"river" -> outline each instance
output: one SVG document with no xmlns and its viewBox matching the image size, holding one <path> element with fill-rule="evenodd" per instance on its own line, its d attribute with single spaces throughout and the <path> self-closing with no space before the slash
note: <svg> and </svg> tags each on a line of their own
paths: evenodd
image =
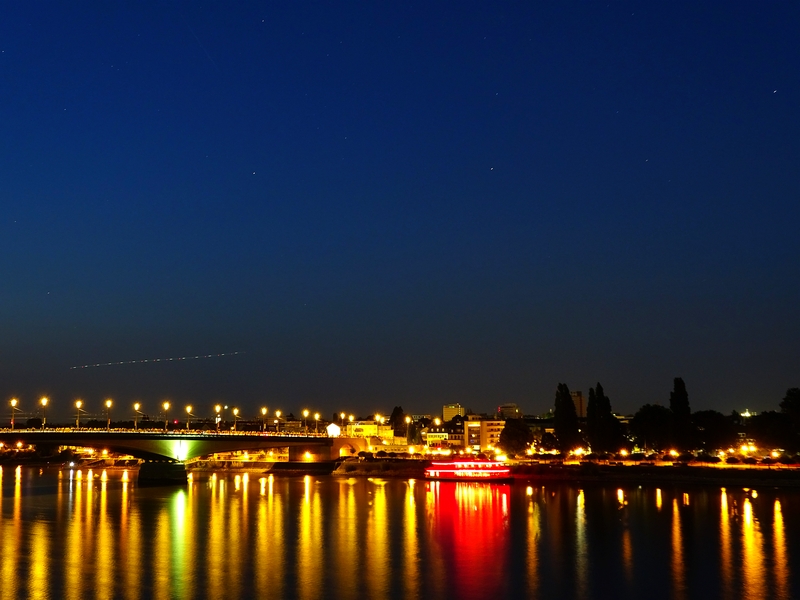
<svg viewBox="0 0 800 600">
<path fill-rule="evenodd" d="M 698 487 L 580 486 L 562 483 L 473 484 L 399 479 L 225 475 L 194 477 L 185 487 L 149 488 L 134 485 L 134 472 L 59 470 L 6 466 L 2 468 L 0 587 L 0 598 L 144 599 L 331 598 L 689 598 L 800 598 L 800 492 L 792 490 Z"/>
</svg>

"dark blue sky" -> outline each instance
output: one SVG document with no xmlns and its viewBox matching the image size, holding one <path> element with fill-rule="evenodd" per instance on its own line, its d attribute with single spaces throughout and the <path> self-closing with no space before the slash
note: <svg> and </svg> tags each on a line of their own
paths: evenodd
<svg viewBox="0 0 800 600">
<path fill-rule="evenodd" d="M 52 395 L 53 412 L 64 415 L 76 396 L 98 410 L 107 395 L 124 407 L 137 398 L 154 407 L 163 398 L 196 404 L 199 415 L 220 399 L 251 412 L 263 404 L 296 413 L 305 406 L 323 412 L 430 411 L 456 400 L 478 412 L 515 401 L 529 414 L 550 409 L 558 381 L 585 392 L 600 380 L 617 411 L 630 413 L 646 402 L 667 403 L 674 376 L 685 378 L 693 409 L 775 409 L 787 388 L 800 385 L 800 201 L 800 6 L 796 2 L 670 3 L 373 3 L 16 3 L 0 8 L 0 309 L 0 393 L 30 408 L 41 393 Z M 184 362 L 69 369 L 75 365 L 238 351 L 245 354 Z"/>
</svg>

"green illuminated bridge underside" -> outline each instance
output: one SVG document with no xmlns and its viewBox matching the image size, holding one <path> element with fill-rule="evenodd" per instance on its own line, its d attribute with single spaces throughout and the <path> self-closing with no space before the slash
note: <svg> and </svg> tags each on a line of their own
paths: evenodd
<svg viewBox="0 0 800 600">
<path fill-rule="evenodd" d="M 10 446 L 20 442 L 37 446 L 61 446 L 88 447 L 107 450 L 149 460 L 167 459 L 183 461 L 213 454 L 245 450 L 254 451 L 279 447 L 288 447 L 292 456 L 306 451 L 315 456 L 328 458 L 334 441 L 326 436 L 312 435 L 298 435 L 225 433 L 130 432 L 70 430 L 60 431 L 16 430 L 1 430 L 0 441 Z"/>
</svg>

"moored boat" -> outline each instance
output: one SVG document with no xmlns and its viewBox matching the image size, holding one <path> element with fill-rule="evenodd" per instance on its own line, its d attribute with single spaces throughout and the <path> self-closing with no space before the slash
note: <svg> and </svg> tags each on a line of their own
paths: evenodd
<svg viewBox="0 0 800 600">
<path fill-rule="evenodd" d="M 432 461 L 425 471 L 425 479 L 464 481 L 509 481 L 513 480 L 509 467 L 505 463 L 483 459 L 457 459 L 449 461 Z"/>
</svg>

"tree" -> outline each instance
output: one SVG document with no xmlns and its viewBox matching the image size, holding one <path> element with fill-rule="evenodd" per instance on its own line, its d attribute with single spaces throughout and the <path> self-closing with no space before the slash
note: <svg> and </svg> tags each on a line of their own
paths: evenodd
<svg viewBox="0 0 800 600">
<path fill-rule="evenodd" d="M 554 425 L 555 435 L 558 441 L 559 448 L 562 452 L 566 452 L 580 446 L 581 442 L 580 434 L 578 426 L 578 419 L 573 400 L 567 385 L 559 383 L 556 391 L 554 411 Z"/>
<path fill-rule="evenodd" d="M 504 428 L 501 432 L 499 439 L 498 446 L 508 454 L 511 455 L 522 454 L 533 443 L 534 437 L 533 433 L 523 419 L 507 419 Z"/>
<path fill-rule="evenodd" d="M 689 419 L 691 415 L 691 412 L 688 397 L 688 393 L 684 381 L 680 378 L 674 378 L 674 388 L 670 395 L 670 409 L 675 417 L 680 420 Z"/>
<path fill-rule="evenodd" d="M 670 410 L 672 414 L 672 445 L 683 452 L 694 448 L 694 432 L 691 420 L 691 412 L 689 403 L 688 394 L 684 381 L 680 378 L 674 378 L 674 388 L 670 395 Z"/>
<path fill-rule="evenodd" d="M 631 421 L 630 428 L 639 447 L 651 450 L 667 450 L 670 445 L 670 434 L 673 415 L 669 408 L 658 405 L 646 404 L 639 409 Z"/>
<path fill-rule="evenodd" d="M 704 452 L 709 453 L 737 445 L 737 428 L 734 418 L 713 410 L 697 411 L 692 414 L 692 421 L 697 431 L 699 444 Z"/>
<path fill-rule="evenodd" d="M 789 417 L 792 423 L 795 434 L 800 434 L 800 388 L 792 388 L 788 389 L 784 398 L 779 405 L 782 413 Z"/>
<path fill-rule="evenodd" d="M 394 430 L 396 436 L 400 437 L 399 432 L 405 432 L 406 425 L 405 422 L 405 414 L 401 406 L 395 406 L 388 420 L 388 424 L 390 424 Z"/>
<path fill-rule="evenodd" d="M 758 446 L 768 448 L 779 448 L 792 451 L 796 449 L 795 440 L 791 423 L 784 414 L 773 411 L 765 411 L 747 418 L 746 423 L 747 437 L 752 438 Z"/>
<path fill-rule="evenodd" d="M 599 381 L 595 388 L 590 388 L 587 409 L 587 437 L 593 452 L 614 452 L 618 451 L 623 441 L 622 428 L 617 418 L 613 415 L 609 398 L 604 395 L 604 391 Z"/>
</svg>

